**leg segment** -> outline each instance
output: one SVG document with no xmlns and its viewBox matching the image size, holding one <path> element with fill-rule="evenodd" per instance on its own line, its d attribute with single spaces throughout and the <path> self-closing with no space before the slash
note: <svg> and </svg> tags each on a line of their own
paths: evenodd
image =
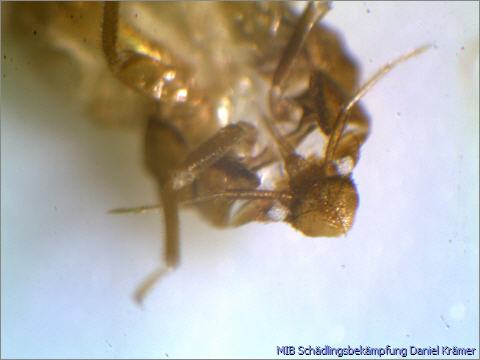
<svg viewBox="0 0 480 360">
<path fill-rule="evenodd" d="M 274 74 L 272 84 L 272 90 L 281 89 L 283 82 L 288 76 L 289 72 L 293 65 L 297 56 L 304 44 L 306 39 L 312 28 L 317 22 L 322 17 L 329 11 L 329 2 L 323 1 L 318 3 L 310 2 L 307 6 L 296 26 L 293 34 L 283 54 Z"/>
<path fill-rule="evenodd" d="M 131 27 L 125 24 L 119 23 L 119 3 L 114 1 L 104 3 L 102 34 L 102 46 L 109 67 L 113 74 L 125 84 L 131 88 L 155 100 L 168 100 L 175 101 L 179 91 L 184 91 L 188 82 L 188 67 L 162 46 L 141 36 Z M 120 46 L 125 37 L 139 44 L 132 48 L 132 45 Z M 166 81 L 165 77 L 173 73 L 177 74 L 173 80 Z"/>
<path fill-rule="evenodd" d="M 297 24 L 286 48 L 274 73 L 269 95 L 270 109 L 271 115 L 275 117 L 281 116 L 278 109 L 281 108 L 280 104 L 282 100 L 282 85 L 287 78 L 291 69 L 311 30 L 318 20 L 327 13 L 329 9 L 329 4 L 326 0 L 318 3 L 309 2 Z M 270 119 L 264 118 L 264 122 L 275 141 L 282 157 L 287 171 L 291 177 L 303 167 L 303 160 L 283 138 L 278 132 Z"/>
<path fill-rule="evenodd" d="M 168 181 L 167 186 L 176 191 L 190 184 L 196 179 L 198 175 L 202 173 L 209 168 L 219 160 L 236 145 L 243 140 L 245 140 L 254 135 L 254 128 L 246 123 L 240 122 L 238 123 L 229 125 L 221 129 L 211 138 L 199 146 L 196 150 L 192 151 L 183 164 L 171 174 L 170 180 Z"/>
<path fill-rule="evenodd" d="M 140 286 L 135 294 L 136 301 L 141 302 L 158 280 L 168 271 L 178 266 L 180 254 L 179 243 L 179 230 L 178 207 L 179 200 L 177 192 L 190 185 L 201 175 L 217 163 L 235 146 L 252 136 L 253 127 L 245 123 L 237 123 L 225 127 L 195 150 L 191 152 L 182 165 L 171 171 L 161 188 L 161 198 L 166 230 L 164 260 L 165 268 L 160 268 L 153 272 Z M 229 199 L 243 197 L 249 198 L 262 196 L 258 194 L 245 191 L 220 193 L 217 198 Z M 142 212 L 159 206 L 145 206 L 137 208 L 112 210 L 113 213 Z M 269 195 L 263 194 L 263 198 Z"/>
</svg>

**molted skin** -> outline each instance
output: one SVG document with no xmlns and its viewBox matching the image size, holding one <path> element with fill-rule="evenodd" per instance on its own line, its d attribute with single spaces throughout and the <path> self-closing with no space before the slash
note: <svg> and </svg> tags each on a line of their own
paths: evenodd
<svg viewBox="0 0 480 360">
<path fill-rule="evenodd" d="M 269 3 L 201 2 L 124 3 L 120 9 L 118 30 L 119 56 L 114 66 L 116 74 L 108 69 L 101 50 L 102 5 L 98 3 L 7 3 L 3 12 L 9 29 L 25 42 L 44 73 L 72 99 L 81 102 L 100 123 L 116 126 L 137 126 L 148 118 L 145 145 L 145 164 L 158 181 L 160 190 L 165 184 L 171 171 L 179 166 L 192 151 L 226 125 L 245 120 L 256 128 L 251 139 L 233 149 L 228 157 L 208 170 L 188 188 L 181 191 L 178 198 L 185 199 L 208 194 L 213 189 L 220 191 L 231 189 L 256 189 L 262 184 L 257 174 L 263 163 L 279 162 L 277 152 L 268 134 L 259 126 L 261 113 L 270 113 L 266 106 L 269 86 L 279 59 L 294 29 L 298 17 L 282 2 Z M 285 93 L 297 94 L 281 104 L 284 116 L 272 119 L 273 123 L 286 123 L 290 129 L 284 136 L 295 146 L 313 131 L 320 131 L 328 137 L 340 107 L 352 94 L 358 83 L 358 70 L 351 58 L 345 51 L 336 33 L 320 24 L 312 29 L 285 83 Z M 235 226 L 253 221 L 272 221 L 264 214 L 272 207 L 273 201 L 253 201 L 242 206 L 243 213 L 229 214 L 234 200 L 219 200 L 196 205 L 204 216 L 216 226 Z M 369 121 L 358 105 L 352 111 L 349 121 L 351 131 L 347 130 L 337 149 L 337 159 L 351 157 L 355 165 L 358 160 L 359 149 L 368 135 Z M 278 190 L 284 189 L 288 184 L 276 171 L 269 175 Z M 77 75 L 79 86 L 72 88 L 65 80 Z M 301 230 L 300 222 L 307 221 L 296 218 L 294 227 Z M 305 230 L 305 235 L 322 234 L 317 231 Z M 118 86 L 119 79 L 127 86 Z"/>
<path fill-rule="evenodd" d="M 106 2 L 104 6 L 98 3 L 9 3 L 2 12 L 8 14 L 8 26 L 25 44 L 32 57 L 37 59 L 43 74 L 53 74 L 52 79 L 70 98 L 81 103 L 97 121 L 114 126 L 145 126 L 145 165 L 157 181 L 165 220 L 165 267 L 169 270 L 180 263 L 178 204 L 190 201 L 210 223 L 218 227 L 237 226 L 254 221 L 285 221 L 308 237 L 332 237 L 344 235 L 351 229 L 358 204 L 358 195 L 350 174 L 359 157 L 359 152 L 369 133 L 368 119 L 356 100 L 347 110 L 344 106 L 358 91 L 358 70 L 336 33 L 317 22 L 329 9 L 328 3 L 309 3 L 301 16 L 296 16 L 284 2 L 193 2 L 123 3 Z M 316 134 L 318 138 L 316 156 L 305 156 L 296 151 L 307 137 Z M 154 282 L 163 274 L 164 270 L 153 273 L 139 289 L 136 300 L 141 301 Z M 73 73 L 78 79 L 74 86 L 69 82 Z"/>
<path fill-rule="evenodd" d="M 280 161 L 270 137 L 263 129 L 260 118 L 261 113 L 270 113 L 267 104 L 268 89 L 277 63 L 293 31 L 295 16 L 281 3 L 269 4 L 203 3 L 195 5 L 194 13 L 207 11 L 223 25 L 221 34 L 217 35 L 208 27 L 212 24 L 196 23 L 187 26 L 197 29 L 195 41 L 203 45 L 197 50 L 201 66 L 196 68 L 192 63 L 189 69 L 193 77 L 188 88 L 188 100 L 181 104 L 167 97 L 162 100 L 160 111 L 150 119 L 147 135 L 146 151 L 147 166 L 157 177 L 162 188 L 169 172 L 184 161 L 188 154 L 213 135 L 223 126 L 240 121 L 247 121 L 256 127 L 255 141 L 243 144 L 231 151 L 228 160 L 209 169 L 194 183 L 188 194 L 182 193 L 181 198 L 204 196 L 214 191 L 220 192 L 232 189 L 255 190 L 262 184 L 256 173 L 259 168 L 255 166 L 261 154 L 270 153 L 276 163 Z M 284 117 L 271 120 L 294 125 L 295 110 L 301 109 L 302 115 L 298 128 L 284 135 L 297 145 L 305 136 L 298 136 L 298 132 L 311 133 L 315 124 L 310 115 L 315 114 L 325 126 L 320 129 L 328 136 L 341 106 L 349 97 L 357 85 L 357 70 L 350 58 L 343 50 L 339 40 L 332 31 L 320 26 L 312 30 L 303 49 L 296 60 L 294 68 L 285 83 L 285 92 L 297 93 L 296 98 L 289 99 Z M 196 205 L 204 217 L 217 226 L 237 226 L 240 222 L 232 220 L 242 218 L 242 224 L 252 221 L 273 221 L 264 215 L 273 205 L 273 201 L 255 201 L 243 205 L 238 213 L 230 214 L 234 201 L 217 199 L 208 203 Z M 358 151 L 368 135 L 368 120 L 360 108 L 355 107 L 350 120 L 355 139 L 340 144 L 338 154 L 343 157 L 350 156 L 355 164 L 358 159 Z M 184 50 L 185 55 L 175 48 L 168 49 L 181 59 L 180 63 L 187 63 L 191 50 Z M 282 189 L 285 183 L 278 173 L 272 173 L 277 189 Z M 179 146 L 178 140 L 154 141 L 147 140 L 157 136 L 167 139 L 180 139 L 184 146 Z M 218 116 L 223 108 L 229 115 L 226 120 Z M 221 45 L 229 50 L 218 53 L 215 48 Z M 225 168 L 226 164 L 240 170 L 233 172 Z M 178 159 L 176 163 L 166 166 L 173 158 Z M 201 81 L 207 77 L 202 72 L 209 73 L 209 81 Z M 162 162 L 165 153 L 169 159 Z M 169 126 L 157 126 L 166 122 Z"/>
</svg>

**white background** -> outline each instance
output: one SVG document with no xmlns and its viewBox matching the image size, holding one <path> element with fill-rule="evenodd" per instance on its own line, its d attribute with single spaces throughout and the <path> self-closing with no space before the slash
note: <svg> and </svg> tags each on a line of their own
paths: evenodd
<svg viewBox="0 0 480 360">
<path fill-rule="evenodd" d="M 305 238 L 285 224 L 252 224 L 238 229 L 220 230 L 209 227 L 192 211 L 181 212 L 182 266 L 162 281 L 147 300 L 143 310 L 134 304 L 130 295 L 141 279 L 159 263 L 163 230 L 160 215 L 112 216 L 105 213 L 111 207 L 149 203 L 155 200 L 155 184 L 142 168 L 142 137 L 141 133 L 101 130 L 60 101 L 37 82 L 12 43 L 1 46 L 10 59 L 2 68 L 1 167 L 2 357 L 275 357 L 277 345 L 352 345 L 431 346 L 442 345 L 479 347 L 478 274 L 479 159 L 478 20 L 479 6 L 477 2 L 336 3 L 324 21 L 342 32 L 348 48 L 361 65 L 364 79 L 383 64 L 418 45 L 435 42 L 436 47 L 420 57 L 403 64 L 372 90 L 363 101 L 372 121 L 371 135 L 362 149 L 361 159 L 353 174 L 360 194 L 360 205 L 353 230 L 343 239 Z"/>
</svg>

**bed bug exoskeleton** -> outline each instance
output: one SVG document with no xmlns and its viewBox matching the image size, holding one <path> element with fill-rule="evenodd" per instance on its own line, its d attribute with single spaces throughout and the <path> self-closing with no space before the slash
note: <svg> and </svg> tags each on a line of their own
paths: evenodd
<svg viewBox="0 0 480 360">
<path fill-rule="evenodd" d="M 72 82 L 76 100 L 80 99 L 93 117 L 105 123 L 141 123 L 146 117 L 145 160 L 148 169 L 158 181 L 161 204 L 136 208 L 118 209 L 113 212 L 141 212 L 150 208 L 162 207 L 166 229 L 164 263 L 139 288 L 136 297 L 139 301 L 164 272 L 177 266 L 179 261 L 179 205 L 191 204 L 209 222 L 218 227 L 237 226 L 251 222 L 284 221 L 308 237 L 336 237 L 347 233 L 353 224 L 358 203 L 358 195 L 351 174 L 359 158 L 359 152 L 369 133 L 369 121 L 358 102 L 368 89 L 395 65 L 423 51 L 424 47 L 413 51 L 385 66 L 361 87 L 358 81 L 358 69 L 335 32 L 318 22 L 330 10 L 329 2 L 309 3 L 298 17 L 285 2 L 210 2 L 110 3 L 103 5 L 96 3 L 37 3 L 12 5 L 18 8 L 11 12 L 16 31 L 27 33 L 32 50 L 40 50 L 42 56 L 33 56 L 43 68 L 42 58 L 56 65 L 49 82 L 56 76 L 80 79 Z"/>
<path fill-rule="evenodd" d="M 162 11 L 168 13 L 187 9 L 198 17 L 208 13 L 213 22 L 201 26 L 182 53 L 166 46 L 163 38 L 158 43 L 145 39 L 143 47 L 122 47 L 118 25 L 119 7 L 116 3 L 105 3 L 103 23 L 103 48 L 111 71 L 128 86 L 158 101 L 158 110 L 150 118 L 146 138 L 146 165 L 158 180 L 161 199 L 160 205 L 114 210 L 113 212 L 139 212 L 162 206 L 166 228 L 164 265 L 150 276 L 138 290 L 136 297 L 139 301 L 163 273 L 179 264 L 179 238 L 178 205 L 182 203 L 195 204 L 206 218 L 216 226 L 236 226 L 253 221 L 285 221 L 305 235 L 313 237 L 339 236 L 347 233 L 352 226 L 358 203 L 358 195 L 350 173 L 358 160 L 359 150 L 368 135 L 368 120 L 357 103 L 374 84 L 397 64 L 423 52 L 427 47 L 418 48 L 383 67 L 360 88 L 357 83 L 355 65 L 345 53 L 335 35 L 326 28 L 314 25 L 329 11 L 329 2 L 310 2 L 298 20 L 284 4 L 184 3 L 174 11 L 171 4 L 164 4 Z M 316 131 L 324 135 L 323 155 L 302 156 L 296 150 L 303 140 Z M 273 164 L 280 168 L 267 189 L 260 179 L 259 172 Z M 249 17 L 254 11 L 258 18 Z"/>
</svg>

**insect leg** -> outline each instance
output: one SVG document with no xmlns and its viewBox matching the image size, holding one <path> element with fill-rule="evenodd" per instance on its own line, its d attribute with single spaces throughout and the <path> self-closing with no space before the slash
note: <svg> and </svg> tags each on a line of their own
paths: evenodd
<svg viewBox="0 0 480 360">
<path fill-rule="evenodd" d="M 192 183 L 199 175 L 218 161 L 236 145 L 254 134 L 254 128 L 246 123 L 240 122 L 235 124 L 231 124 L 221 129 L 212 137 L 200 145 L 196 150 L 192 151 L 180 167 L 173 171 L 167 184 L 173 191 L 179 190 Z"/>
<path fill-rule="evenodd" d="M 137 33 L 135 29 L 119 21 L 119 2 L 111 1 L 104 4 L 102 31 L 102 47 L 110 70 L 120 81 L 136 91 L 156 100 L 176 99 L 181 94 L 186 94 L 185 89 L 188 82 L 188 66 L 170 52 L 159 43 L 153 41 Z M 126 39 L 133 41 L 140 45 L 132 46 Z M 169 80 L 164 79 L 169 76 Z"/>
<path fill-rule="evenodd" d="M 272 83 L 269 94 L 269 103 L 272 116 L 278 115 L 277 104 L 282 100 L 282 86 L 295 62 L 296 58 L 305 42 L 309 33 L 318 20 L 328 12 L 330 6 L 328 0 L 316 3 L 310 1 L 297 23 L 293 33 L 283 53 L 273 76 Z M 294 151 L 293 147 L 286 142 L 277 130 L 270 119 L 264 118 L 264 123 L 275 141 L 285 164 L 287 172 L 291 176 L 302 168 L 303 164 L 303 159 Z"/>
<path fill-rule="evenodd" d="M 216 163 L 237 144 L 252 135 L 253 127 L 245 123 L 238 123 L 232 124 L 220 130 L 212 137 L 201 145 L 189 155 L 182 165 L 172 172 L 161 190 L 161 205 L 149 206 L 127 209 L 117 209 L 110 211 L 113 213 L 144 212 L 151 209 L 162 207 L 165 221 L 166 234 L 165 237 L 165 252 L 164 254 L 165 266 L 156 270 L 145 279 L 135 293 L 135 300 L 140 304 L 145 297 L 159 279 L 166 273 L 177 266 L 179 262 L 179 231 L 178 208 L 179 199 L 177 197 L 177 192 L 189 185 L 203 172 Z M 227 197 L 232 198 L 233 192 L 228 192 L 221 197 Z M 259 195 L 246 192 L 242 196 L 259 196 Z M 236 192 L 236 197 L 240 196 L 240 192 Z M 264 198 L 269 194 L 263 194 Z"/>
<path fill-rule="evenodd" d="M 109 1 L 104 3 L 104 12 L 102 34 L 102 45 L 108 64 L 112 69 L 118 61 L 117 43 L 118 35 L 118 20 L 119 6 L 118 2 L 113 1 L 111 2 Z"/>
<path fill-rule="evenodd" d="M 140 285 L 135 292 L 134 297 L 137 303 L 141 304 L 148 293 L 159 279 L 168 272 L 178 266 L 179 260 L 179 232 L 178 209 L 178 204 L 174 193 L 168 189 L 162 189 L 161 193 L 161 197 L 164 216 L 166 233 L 165 238 L 165 251 L 164 255 L 165 267 L 159 268 L 150 274 Z"/>
<path fill-rule="evenodd" d="M 176 170 L 172 171 L 170 178 L 163 187 L 169 193 L 177 191 L 192 183 L 196 178 L 199 175 L 221 159 L 224 155 L 243 139 L 250 135 L 249 125 L 244 123 L 232 124 L 218 131 L 216 135 L 200 145 L 196 150 L 192 151 L 191 155 Z M 158 209 L 163 207 L 160 203 L 153 205 L 146 205 L 137 207 L 121 208 L 113 209 L 109 212 L 113 214 L 136 213 L 142 213 Z"/>
<path fill-rule="evenodd" d="M 282 85 L 294 63 L 296 58 L 313 26 L 317 23 L 317 21 L 327 13 L 330 7 L 328 1 L 322 1 L 317 3 L 309 2 L 297 24 L 286 48 L 274 73 L 272 84 L 272 91 L 277 90 L 281 90 Z"/>
</svg>

